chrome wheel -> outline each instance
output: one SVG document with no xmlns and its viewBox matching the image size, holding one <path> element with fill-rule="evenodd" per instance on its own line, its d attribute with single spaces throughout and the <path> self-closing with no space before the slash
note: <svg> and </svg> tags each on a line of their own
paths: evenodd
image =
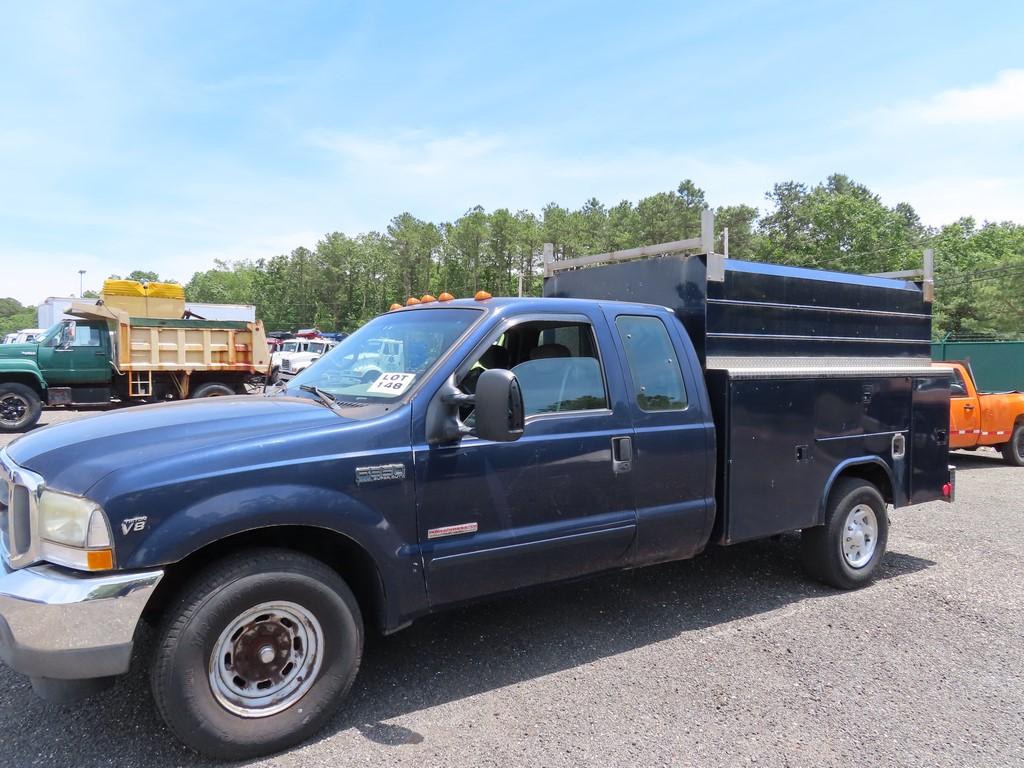
<svg viewBox="0 0 1024 768">
<path fill-rule="evenodd" d="M 849 511 L 843 526 L 841 547 L 843 556 L 849 566 L 856 569 L 864 567 L 872 558 L 875 552 L 878 536 L 878 521 L 874 511 L 868 504 L 858 504 Z"/>
<path fill-rule="evenodd" d="M 9 428 L 15 428 L 19 426 L 25 418 L 31 407 L 31 403 L 22 395 L 12 392 L 7 392 L 0 395 L 0 424 Z"/>
<path fill-rule="evenodd" d="M 308 692 L 317 678 L 323 659 L 324 634 L 320 624 L 314 615 L 304 607 L 292 602 L 269 602 L 258 605 L 239 616 L 227 626 L 214 645 L 209 665 L 209 680 L 214 697 L 226 709 L 242 717 L 265 717 L 279 713 L 292 706 Z"/>
</svg>

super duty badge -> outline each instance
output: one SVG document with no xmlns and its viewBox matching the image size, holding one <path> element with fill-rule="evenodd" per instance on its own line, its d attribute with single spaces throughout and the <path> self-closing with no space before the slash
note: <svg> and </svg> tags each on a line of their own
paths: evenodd
<svg viewBox="0 0 1024 768">
<path fill-rule="evenodd" d="M 406 476 L 405 464 L 386 464 L 363 467 L 357 467 L 355 470 L 355 477 L 357 485 L 362 485 L 368 483 L 375 482 L 399 480 L 404 480 Z"/>
</svg>

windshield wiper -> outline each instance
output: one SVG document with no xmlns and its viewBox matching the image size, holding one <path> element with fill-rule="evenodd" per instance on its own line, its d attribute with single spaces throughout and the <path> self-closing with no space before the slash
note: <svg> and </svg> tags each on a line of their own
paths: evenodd
<svg viewBox="0 0 1024 768">
<path fill-rule="evenodd" d="M 341 405 L 337 402 L 337 398 L 329 392 L 325 391 L 314 385 L 308 384 L 301 384 L 298 389 L 315 394 L 323 404 L 335 411 L 340 413 L 341 409 Z"/>
</svg>

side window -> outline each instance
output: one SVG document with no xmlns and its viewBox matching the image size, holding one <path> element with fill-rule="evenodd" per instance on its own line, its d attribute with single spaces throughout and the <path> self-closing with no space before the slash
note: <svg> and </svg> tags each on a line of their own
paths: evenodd
<svg viewBox="0 0 1024 768">
<path fill-rule="evenodd" d="M 954 375 L 954 379 L 951 385 L 951 396 L 956 397 L 967 397 L 967 392 L 966 385 L 963 377 L 960 371 L 954 368 L 953 371 Z"/>
<path fill-rule="evenodd" d="M 477 379 L 486 369 L 503 368 L 512 370 L 518 379 L 523 396 L 526 416 L 542 414 L 608 409 L 609 403 L 593 330 L 589 323 L 536 321 L 522 323 L 513 327 L 484 352 L 471 368 L 460 384 L 463 391 L 474 392 Z"/>
<path fill-rule="evenodd" d="M 622 315 L 616 318 L 615 323 L 625 351 L 638 406 L 645 412 L 683 410 L 688 403 L 680 365 L 666 327 L 661 319 L 655 317 Z"/>
<path fill-rule="evenodd" d="M 72 347 L 101 347 L 100 334 L 100 330 L 95 327 L 78 324 L 75 329 L 75 337 L 71 344 Z"/>
</svg>

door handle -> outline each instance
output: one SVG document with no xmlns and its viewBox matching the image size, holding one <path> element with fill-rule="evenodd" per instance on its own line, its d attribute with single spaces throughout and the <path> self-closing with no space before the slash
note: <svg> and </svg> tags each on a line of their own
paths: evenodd
<svg viewBox="0 0 1024 768">
<path fill-rule="evenodd" d="M 632 448 L 631 437 L 626 436 L 612 437 L 612 459 L 613 473 L 618 474 L 631 471 L 632 463 Z"/>
<path fill-rule="evenodd" d="M 105 352 L 101 350 L 102 351 L 96 351 L 95 350 L 94 355 L 100 357 L 105 357 L 106 353 Z"/>
<path fill-rule="evenodd" d="M 973 411 L 975 408 L 975 406 L 971 404 L 965 404 L 962 408 L 966 411 Z"/>
</svg>

